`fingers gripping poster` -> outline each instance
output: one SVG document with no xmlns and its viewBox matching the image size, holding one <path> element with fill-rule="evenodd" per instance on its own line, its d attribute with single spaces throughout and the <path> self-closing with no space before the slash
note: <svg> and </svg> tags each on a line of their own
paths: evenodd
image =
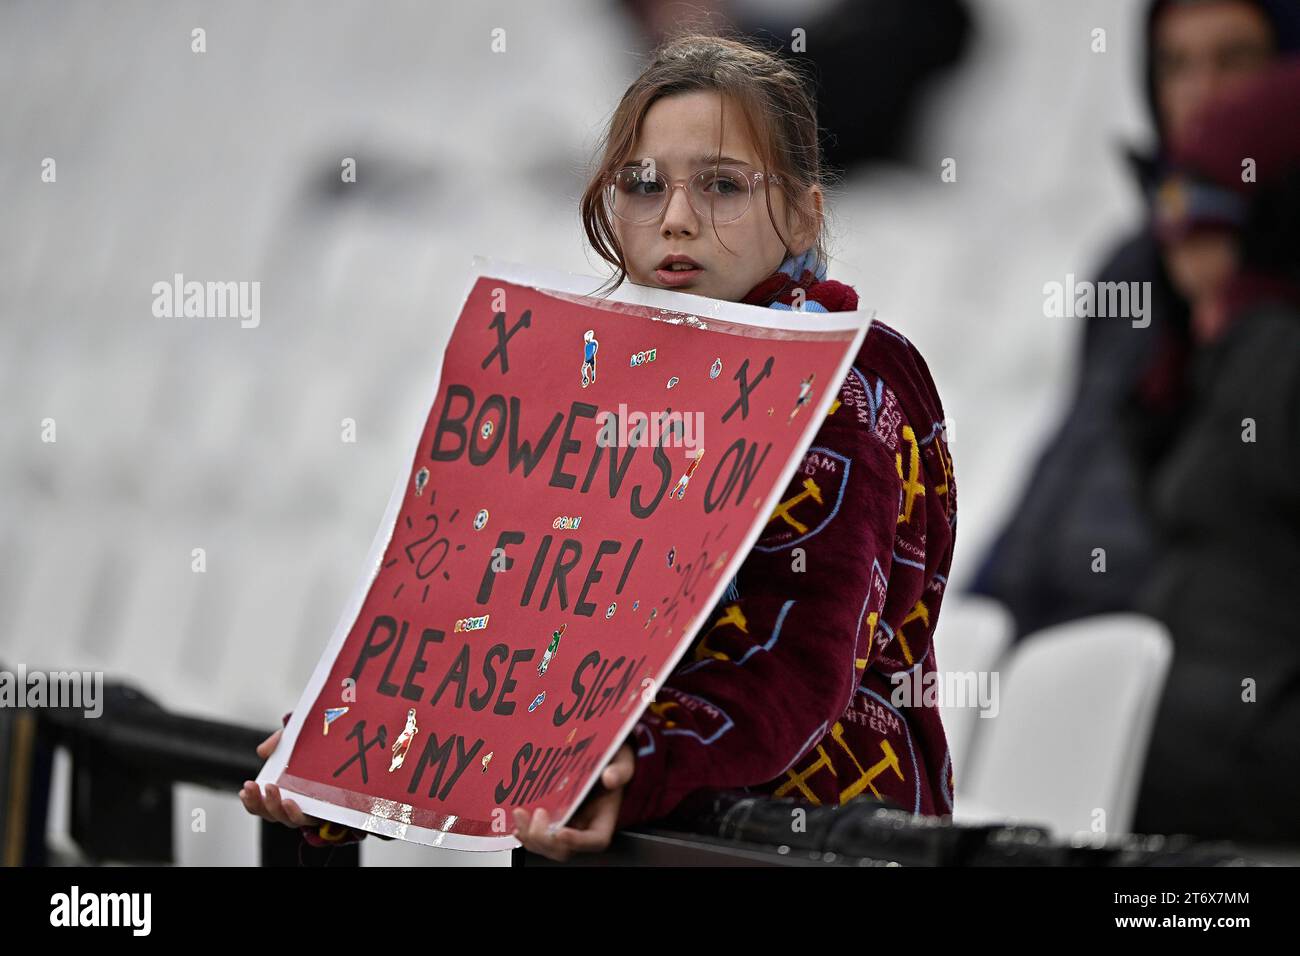
<svg viewBox="0 0 1300 956">
<path fill-rule="evenodd" d="M 829 408 L 869 325 L 869 313 L 816 313 L 766 309 L 626 284 L 607 297 L 592 296 L 601 280 L 475 259 L 466 297 L 442 358 L 430 357 L 434 389 L 423 427 L 402 469 L 368 560 L 366 577 L 348 605 L 258 783 L 275 783 L 309 814 L 391 837 L 461 850 L 513 849 L 511 810 L 545 808 L 556 822 L 567 822 L 681 656 L 691 648 L 749 549 L 770 522 L 797 522 L 795 470 Z"/>
</svg>

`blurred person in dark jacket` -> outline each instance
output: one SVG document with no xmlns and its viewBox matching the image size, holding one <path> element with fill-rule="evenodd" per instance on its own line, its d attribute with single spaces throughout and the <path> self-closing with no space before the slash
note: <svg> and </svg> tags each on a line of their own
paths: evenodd
<svg viewBox="0 0 1300 956">
<path fill-rule="evenodd" d="M 923 98 L 933 81 L 961 61 L 970 42 L 975 23 L 966 0 L 809 0 L 775 3 L 764 0 L 620 0 L 621 7 L 632 17 L 652 45 L 680 27 L 682 20 L 736 31 L 739 37 L 806 62 L 812 67 L 818 104 L 818 121 L 824 132 L 823 154 L 826 164 L 840 171 L 871 163 L 907 161 Z"/>
<path fill-rule="evenodd" d="M 1156 195 L 1155 224 L 1171 280 L 1190 305 L 1193 350 L 1187 366 L 1188 412 L 1179 436 L 1149 474 L 1149 499 L 1162 557 L 1137 599 L 1138 608 L 1167 624 L 1175 642 L 1174 656 L 1152 737 L 1135 827 L 1142 832 L 1177 832 L 1261 842 L 1300 840 L 1300 637 L 1295 608 L 1300 577 L 1300 123 L 1300 60 L 1294 59 L 1216 102 L 1190 122 L 1172 155 L 1171 170 Z M 1163 385 L 1148 378 L 1143 384 L 1157 393 Z"/>
<path fill-rule="evenodd" d="M 1122 243 L 1101 270 L 1098 282 L 1151 282 L 1145 327 L 1117 316 L 1093 316 L 1085 319 L 1076 386 L 1063 422 L 1041 454 L 1012 515 L 979 567 L 970 590 L 999 599 L 1014 615 L 1017 636 L 1088 615 L 1133 610 L 1139 589 L 1157 559 L 1157 545 L 1139 487 L 1139 469 L 1161 458 L 1178 432 L 1187 395 L 1180 377 L 1190 345 L 1188 305 L 1171 282 L 1150 227 Z M 1129 155 L 1133 170 L 1148 201 L 1165 163 L 1169 144 L 1184 132 L 1192 116 L 1212 97 L 1241 86 L 1286 53 L 1300 49 L 1300 0 L 1157 0 L 1148 7 L 1145 90 L 1157 134 L 1154 156 Z M 1119 421 L 1136 396 L 1141 410 L 1143 462 L 1134 462 Z M 1104 550 L 1104 572 L 1095 571 L 1095 548 Z"/>
</svg>

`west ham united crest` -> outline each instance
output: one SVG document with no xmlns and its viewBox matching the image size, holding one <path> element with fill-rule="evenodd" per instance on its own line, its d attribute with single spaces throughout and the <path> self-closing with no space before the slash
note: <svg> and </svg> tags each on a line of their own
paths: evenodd
<svg viewBox="0 0 1300 956">
<path fill-rule="evenodd" d="M 824 447 L 815 446 L 810 449 L 773 512 L 754 549 L 769 552 L 793 546 L 814 537 L 826 526 L 839 508 L 847 481 L 851 462 L 848 458 Z"/>
</svg>

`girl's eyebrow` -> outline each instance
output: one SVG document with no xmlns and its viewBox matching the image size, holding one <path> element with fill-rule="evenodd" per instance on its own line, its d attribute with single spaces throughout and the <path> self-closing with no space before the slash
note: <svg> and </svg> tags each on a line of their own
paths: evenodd
<svg viewBox="0 0 1300 956">
<path fill-rule="evenodd" d="M 692 163 L 698 165 L 712 165 L 726 163 L 735 163 L 745 165 L 753 165 L 750 161 L 729 156 L 707 155 L 701 155 L 690 158 Z M 640 166 L 642 162 L 635 160 L 630 160 L 623 166 Z M 649 159 L 653 159 L 653 157 L 643 157 Z"/>
<path fill-rule="evenodd" d="M 694 157 L 692 161 L 699 164 L 732 163 L 739 163 L 745 165 L 752 165 L 749 161 L 732 157 L 713 155 L 704 155 Z"/>
</svg>

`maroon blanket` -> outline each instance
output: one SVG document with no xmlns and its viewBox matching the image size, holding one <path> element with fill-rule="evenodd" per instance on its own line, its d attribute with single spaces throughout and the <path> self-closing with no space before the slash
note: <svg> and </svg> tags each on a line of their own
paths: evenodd
<svg viewBox="0 0 1300 956">
<path fill-rule="evenodd" d="M 740 789 L 836 805 L 860 795 L 882 797 L 916 814 L 951 814 L 953 797 L 951 761 L 938 707 L 893 705 L 891 675 L 918 669 L 916 688 L 937 665 L 932 639 L 952 557 L 956 517 L 956 490 L 943 427 L 945 413 L 920 352 L 896 331 L 877 321 L 868 333 L 847 379 L 786 494 L 695 647 L 679 663 L 629 738 L 637 750 L 637 768 L 623 798 L 619 827 L 687 811 L 711 789 Z M 856 296 L 839 283 L 821 282 L 807 289 L 808 300 L 832 303 L 829 310 L 856 308 Z M 837 287 L 820 297 L 821 286 Z"/>
</svg>

